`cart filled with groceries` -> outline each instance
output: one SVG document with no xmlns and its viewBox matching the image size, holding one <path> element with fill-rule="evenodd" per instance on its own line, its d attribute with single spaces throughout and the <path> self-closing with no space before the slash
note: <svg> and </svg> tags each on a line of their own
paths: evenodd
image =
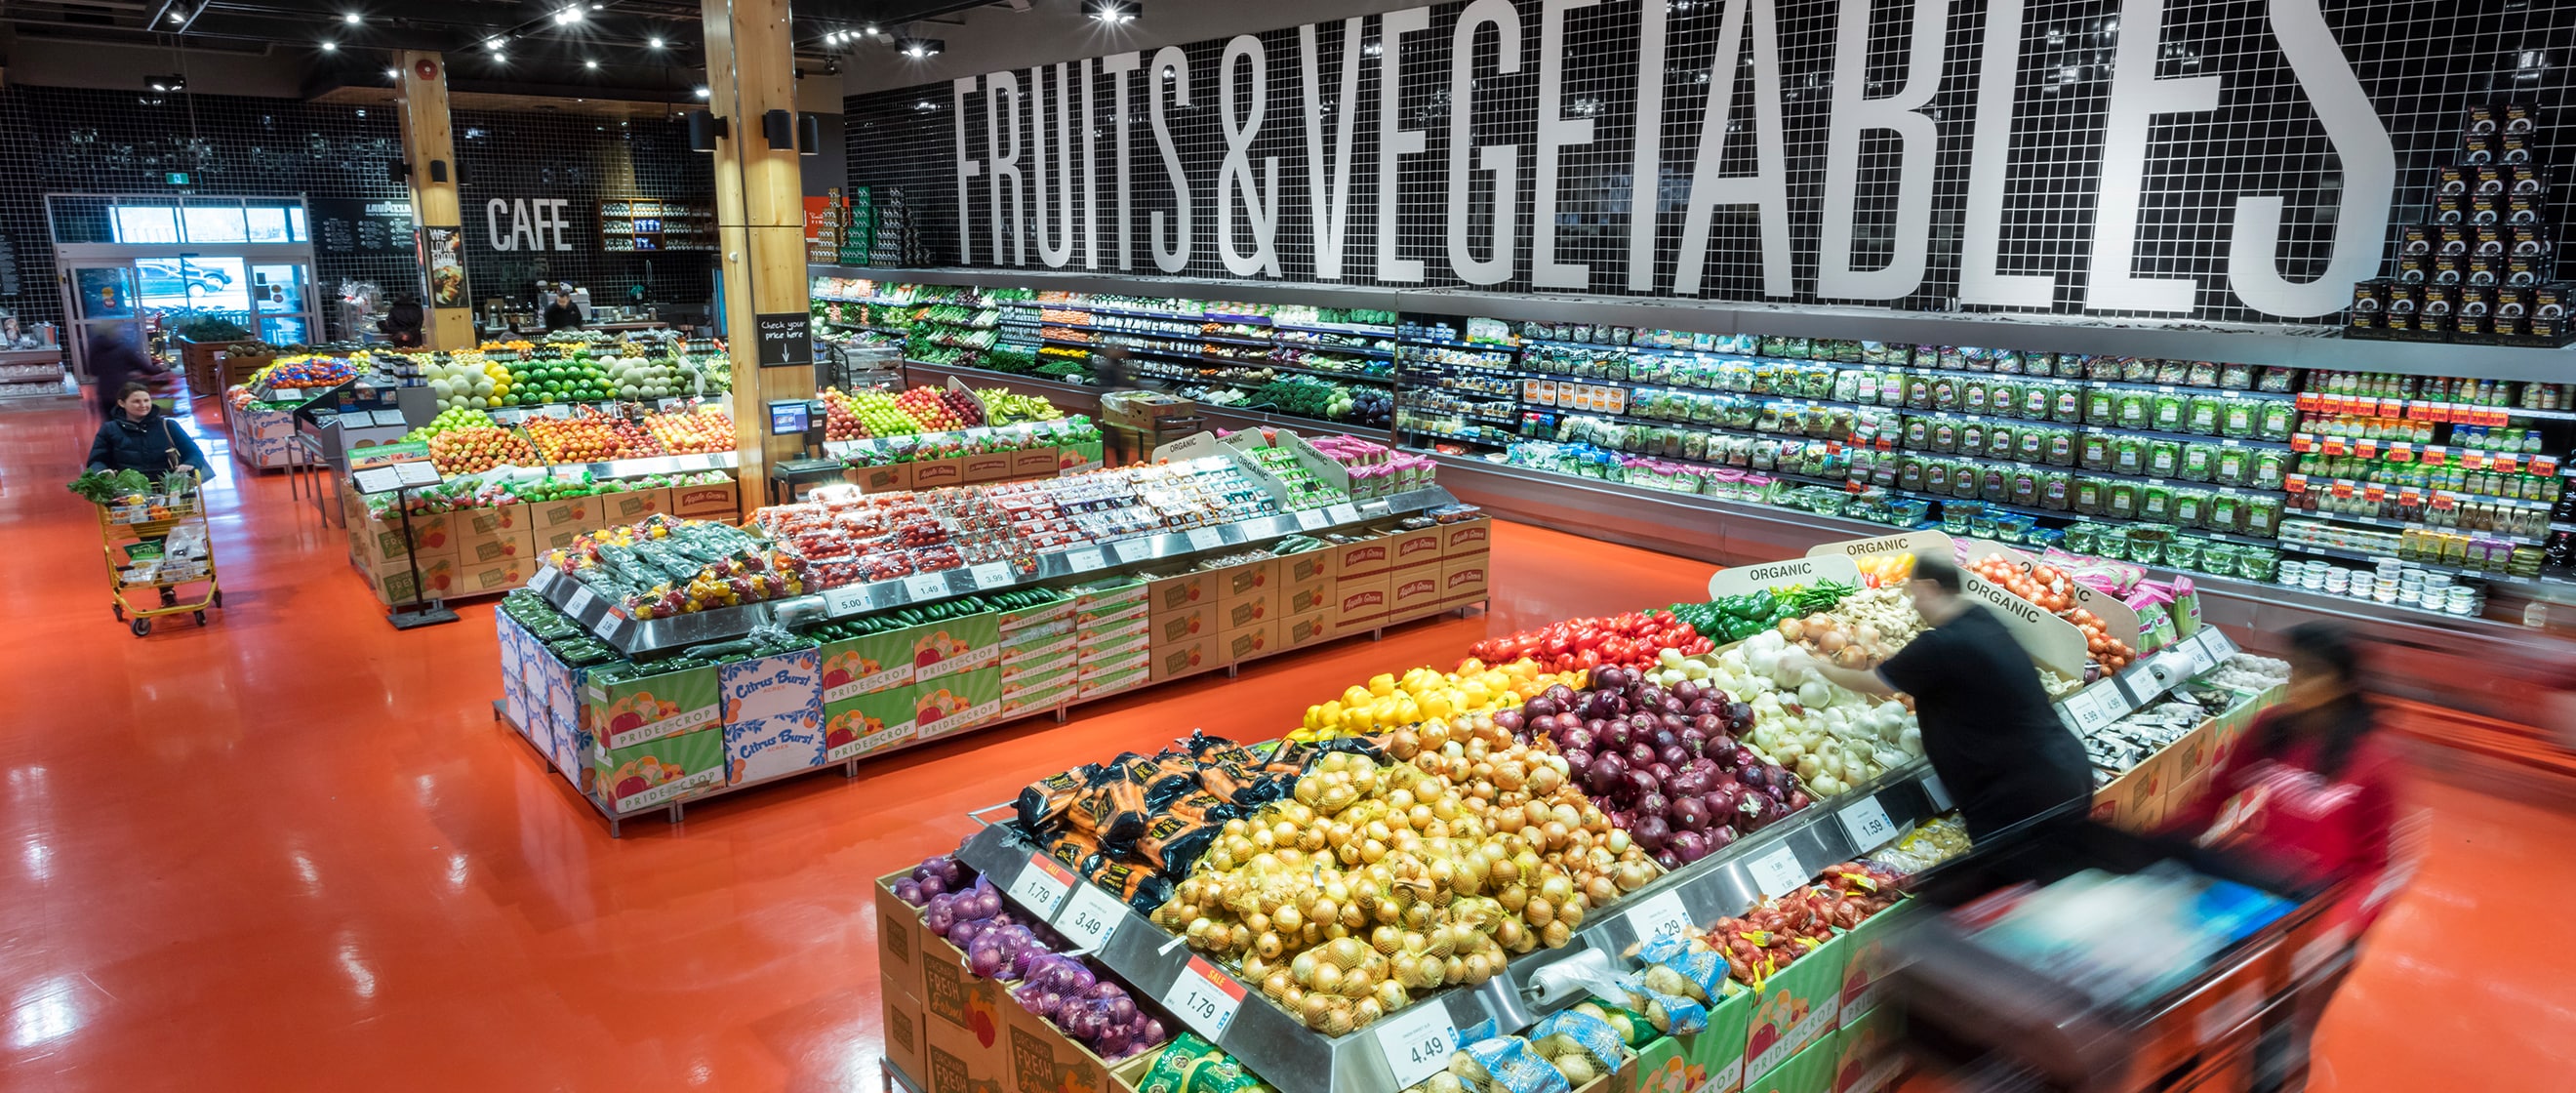
<svg viewBox="0 0 2576 1093">
<path fill-rule="evenodd" d="M 2253 1087 L 2261 1040 L 2275 1038 L 2322 996 L 2345 948 L 2327 923 L 2330 895 L 2297 892 L 2240 864 L 2182 843 L 2129 834 L 2090 822 L 2009 831 L 1916 881 L 1927 910 L 1892 946 L 1883 999 L 1903 1012 L 1908 1054 L 1916 1065 L 1963 1091 L 2019 1090 L 2112 1093 L 2154 1090 L 2242 1091 Z"/>
<path fill-rule="evenodd" d="M 153 618 L 188 613 L 202 627 L 208 609 L 222 606 L 199 473 L 188 467 L 155 477 L 132 470 L 86 472 L 70 484 L 71 491 L 96 504 L 114 616 L 138 637 L 149 635 Z"/>
</svg>

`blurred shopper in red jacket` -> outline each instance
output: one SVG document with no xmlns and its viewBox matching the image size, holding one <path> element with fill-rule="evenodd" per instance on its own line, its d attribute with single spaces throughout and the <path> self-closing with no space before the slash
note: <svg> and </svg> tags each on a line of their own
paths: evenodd
<svg viewBox="0 0 2576 1093">
<path fill-rule="evenodd" d="M 2400 760 L 2378 730 L 2375 707 L 2362 690 L 2360 657 L 2349 634 L 2337 625 L 2316 623 L 2288 632 L 2290 675 L 2285 700 L 2260 714 L 2212 776 L 2202 796 L 2167 822 L 2172 832 L 2238 855 L 2326 901 L 2327 944 L 2293 957 L 2314 980 L 2297 1009 L 2268 1024 L 2256 1053 L 2257 1091 L 2297 1089 L 2304 1085 L 2308 1043 L 2327 1000 L 2349 971 L 2361 933 L 2376 919 L 2403 878 L 2392 853 L 2400 810 L 2397 788 Z"/>
</svg>

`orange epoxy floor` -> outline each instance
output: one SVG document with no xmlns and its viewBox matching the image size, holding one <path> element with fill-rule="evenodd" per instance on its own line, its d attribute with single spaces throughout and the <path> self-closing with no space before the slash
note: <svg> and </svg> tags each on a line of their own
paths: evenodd
<svg viewBox="0 0 2576 1093">
<path fill-rule="evenodd" d="M 10 1089 L 876 1089 L 879 1024 L 870 879 L 955 844 L 967 809 L 1006 800 L 1032 778 L 1199 728 L 1249 739 L 1277 735 L 1311 702 L 1379 670 L 1454 662 L 1471 640 L 1554 618 L 1665 603 L 1701 588 L 1704 566 L 1522 526 L 1497 535 L 1495 610 L 1289 655 L 1222 679 L 1149 690 L 1050 722 L 988 732 L 870 765 L 854 785 L 831 773 L 692 808 L 683 827 L 637 820 L 618 841 L 488 710 L 498 686 L 490 606 L 463 607 L 461 624 L 397 634 L 346 565 L 344 539 L 290 499 L 285 479 L 227 471 L 214 507 L 227 606 L 205 630 L 175 622 L 138 641 L 110 618 L 90 507 L 61 488 L 76 472 L 92 426 L 68 403 L 0 409 L 0 550 L 10 566 L 0 617 L 10 712 L 0 748 L 0 1085 Z M 2562 937 L 2576 893 L 2563 848 L 2576 844 L 2576 818 L 2424 781 L 2416 795 L 2434 819 L 2422 875 L 2384 925 L 2321 1035 L 2320 1091 L 2554 1087 L 2576 1054 L 2576 954 Z"/>
</svg>

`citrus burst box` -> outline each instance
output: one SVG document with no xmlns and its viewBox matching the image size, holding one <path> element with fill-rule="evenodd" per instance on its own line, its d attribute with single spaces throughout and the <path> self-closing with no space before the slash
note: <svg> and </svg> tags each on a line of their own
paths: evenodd
<svg viewBox="0 0 2576 1093">
<path fill-rule="evenodd" d="M 723 746 L 731 783 L 740 784 L 823 764 L 824 760 L 820 658 L 817 648 L 807 648 L 774 655 L 724 663 L 719 669 L 723 710 Z"/>
<path fill-rule="evenodd" d="M 716 725 L 722 720 L 718 672 L 714 666 L 703 666 L 603 683 L 594 672 L 585 681 L 579 717 L 580 728 L 598 739 L 606 749 L 621 749 L 650 740 Z"/>
</svg>

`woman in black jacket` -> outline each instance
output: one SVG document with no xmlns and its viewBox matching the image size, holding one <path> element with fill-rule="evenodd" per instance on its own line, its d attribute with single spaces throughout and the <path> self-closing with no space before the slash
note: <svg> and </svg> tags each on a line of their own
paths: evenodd
<svg viewBox="0 0 2576 1093">
<path fill-rule="evenodd" d="M 167 416 L 158 412 L 150 390 L 142 383 L 128 382 L 120 387 L 114 408 L 95 436 L 87 462 L 90 469 L 113 471 L 129 469 L 152 475 L 163 474 L 182 465 L 194 466 L 202 476 L 213 477 L 211 467 L 191 437 Z"/>
</svg>

